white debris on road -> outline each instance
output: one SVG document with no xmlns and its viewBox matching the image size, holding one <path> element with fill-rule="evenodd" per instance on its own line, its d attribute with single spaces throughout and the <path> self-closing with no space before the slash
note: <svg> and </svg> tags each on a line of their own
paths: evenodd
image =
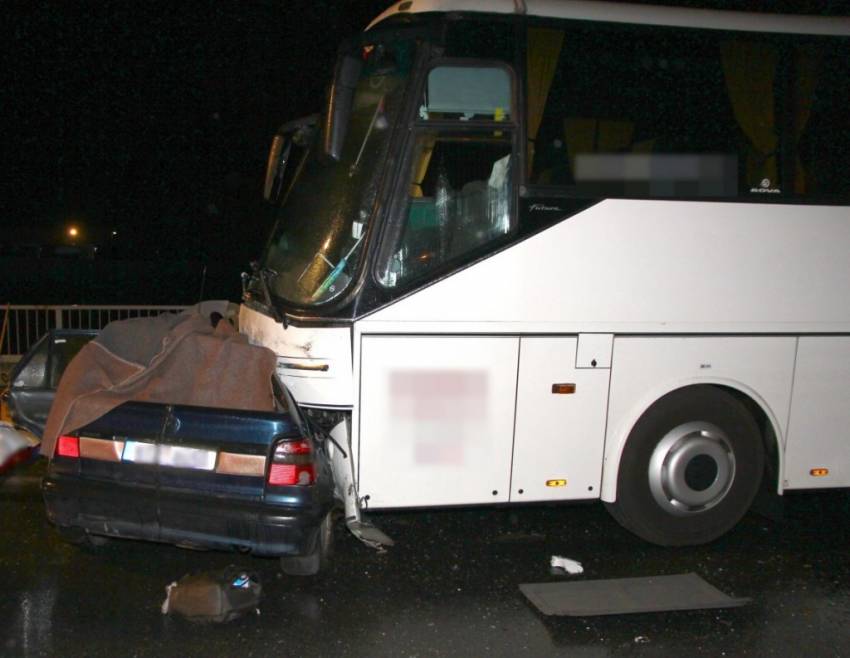
<svg viewBox="0 0 850 658">
<path fill-rule="evenodd" d="M 580 574 L 584 571 L 580 562 L 565 557 L 553 555 L 551 558 L 550 563 L 551 567 L 556 568 L 560 568 L 572 575 Z"/>
</svg>

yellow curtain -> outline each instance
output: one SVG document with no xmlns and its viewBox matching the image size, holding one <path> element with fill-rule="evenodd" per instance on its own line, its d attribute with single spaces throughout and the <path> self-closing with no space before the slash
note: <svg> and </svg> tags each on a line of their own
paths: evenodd
<svg viewBox="0 0 850 658">
<path fill-rule="evenodd" d="M 528 147 L 528 172 L 530 176 L 534 158 L 534 140 L 537 135 L 542 119 L 548 95 L 557 66 L 564 38 L 564 31 L 545 28 L 535 28 L 529 27 L 527 34 L 527 110 L 528 117 L 527 132 L 529 142 Z"/>
<path fill-rule="evenodd" d="M 775 124 L 774 107 L 775 98 L 774 89 L 778 58 L 777 48 L 767 44 L 738 41 L 722 43 L 721 50 L 725 82 L 736 120 L 749 141 L 750 150 L 746 165 L 746 178 L 749 185 L 756 186 L 765 178 L 772 187 L 777 184 L 777 156 L 778 138 Z"/>
<path fill-rule="evenodd" d="M 436 141 L 436 133 L 425 133 L 420 138 L 420 146 L 418 158 L 414 160 L 413 173 L 410 194 L 411 197 L 418 198 L 423 196 L 421 184 L 425 177 L 432 157 Z"/>
<path fill-rule="evenodd" d="M 798 144 L 807 124 L 811 113 L 817 81 L 820 58 L 820 52 L 812 48 L 803 48 L 796 50 L 796 72 L 794 100 L 794 143 Z M 798 155 L 795 166 L 794 190 L 796 194 L 804 194 L 807 190 L 808 179 L 802 163 Z"/>
</svg>

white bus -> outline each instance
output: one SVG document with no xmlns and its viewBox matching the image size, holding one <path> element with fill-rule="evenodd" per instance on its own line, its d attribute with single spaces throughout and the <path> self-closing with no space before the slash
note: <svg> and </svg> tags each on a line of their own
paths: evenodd
<svg viewBox="0 0 850 658">
<path fill-rule="evenodd" d="M 681 546 L 711 541 L 730 529 L 746 512 L 762 484 L 774 492 L 850 485 L 850 21 L 842 18 L 787 16 L 565 0 L 404 0 L 384 12 L 358 38 L 342 45 L 324 113 L 283 126 L 270 154 L 266 188 L 277 218 L 258 269 L 247 281 L 239 328 L 279 355 L 279 372 L 295 397 L 335 437 L 335 475 L 351 526 L 363 510 L 601 499 L 623 526 L 652 543 Z"/>
</svg>

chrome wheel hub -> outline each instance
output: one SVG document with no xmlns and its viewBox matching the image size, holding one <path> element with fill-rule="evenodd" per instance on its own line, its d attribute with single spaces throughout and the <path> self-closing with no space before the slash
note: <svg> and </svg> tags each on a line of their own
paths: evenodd
<svg viewBox="0 0 850 658">
<path fill-rule="evenodd" d="M 735 458 L 727 435 L 718 427 L 708 422 L 698 421 L 680 425 L 672 429 L 658 442 L 650 458 L 648 473 L 650 489 L 655 500 L 666 512 L 679 516 L 686 516 L 706 511 L 721 502 L 728 492 L 735 477 Z"/>
</svg>

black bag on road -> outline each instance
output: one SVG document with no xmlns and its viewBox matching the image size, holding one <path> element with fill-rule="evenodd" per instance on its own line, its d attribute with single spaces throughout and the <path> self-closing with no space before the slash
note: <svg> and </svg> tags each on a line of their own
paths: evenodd
<svg viewBox="0 0 850 658">
<path fill-rule="evenodd" d="M 262 587 L 256 574 L 231 565 L 221 570 L 188 575 L 166 587 L 167 597 L 162 606 L 162 614 L 178 614 L 192 621 L 221 623 L 230 621 L 250 612 L 257 610 L 260 602 Z"/>
</svg>

